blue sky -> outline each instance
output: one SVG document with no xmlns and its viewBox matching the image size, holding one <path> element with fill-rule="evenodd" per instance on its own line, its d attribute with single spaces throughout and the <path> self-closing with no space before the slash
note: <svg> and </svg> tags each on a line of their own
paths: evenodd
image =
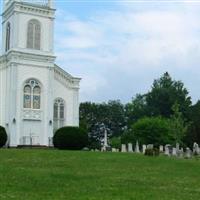
<svg viewBox="0 0 200 200">
<path fill-rule="evenodd" d="M 57 57 L 56 63 L 73 75 L 82 78 L 80 93 L 80 100 L 100 102 L 112 99 L 119 99 L 123 102 L 127 102 L 138 93 L 144 93 L 150 90 L 153 80 L 160 77 L 164 72 L 168 71 L 174 79 L 183 81 L 186 87 L 189 91 L 194 103 L 200 98 L 200 1 L 107 1 L 77 1 L 57 0 L 55 4 L 57 10 L 55 24 L 55 53 Z"/>
</svg>

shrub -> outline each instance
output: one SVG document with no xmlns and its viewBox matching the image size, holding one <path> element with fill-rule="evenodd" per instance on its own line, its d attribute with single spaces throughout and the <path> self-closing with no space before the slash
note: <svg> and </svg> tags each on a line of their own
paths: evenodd
<svg viewBox="0 0 200 200">
<path fill-rule="evenodd" d="M 159 147 L 160 146 L 158 145 L 171 143 L 171 138 L 170 131 L 169 120 L 159 117 L 153 117 L 149 118 L 144 118 L 137 121 L 132 127 L 132 133 L 137 140 L 142 144 L 154 144 L 155 147 Z"/>
<path fill-rule="evenodd" d="M 7 136 L 5 128 L 0 126 L 0 148 L 4 146 L 5 145 L 7 140 Z"/>
<path fill-rule="evenodd" d="M 159 149 L 155 148 L 151 149 L 146 149 L 145 151 L 145 155 L 148 156 L 158 156 L 159 154 Z"/>
<path fill-rule="evenodd" d="M 58 129 L 55 134 L 53 138 L 53 142 L 54 146 L 55 147 L 59 149 L 77 150 L 81 150 L 82 149 L 86 146 L 87 146 L 88 142 L 88 136 L 85 130 L 78 127 L 63 127 L 59 129 Z"/>
<path fill-rule="evenodd" d="M 112 148 L 115 148 L 120 149 L 121 147 L 121 138 L 119 137 L 114 137 L 110 139 L 110 143 Z"/>
</svg>

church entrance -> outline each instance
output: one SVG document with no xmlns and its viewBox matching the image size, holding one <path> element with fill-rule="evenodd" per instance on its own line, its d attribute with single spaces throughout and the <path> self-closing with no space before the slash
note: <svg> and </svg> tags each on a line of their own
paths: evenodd
<svg viewBox="0 0 200 200">
<path fill-rule="evenodd" d="M 41 134 L 42 130 L 41 132 L 41 121 L 37 121 L 25 120 L 23 124 L 23 134 L 21 138 L 21 145 L 24 145 L 37 146 L 41 144 L 42 135 Z"/>
</svg>

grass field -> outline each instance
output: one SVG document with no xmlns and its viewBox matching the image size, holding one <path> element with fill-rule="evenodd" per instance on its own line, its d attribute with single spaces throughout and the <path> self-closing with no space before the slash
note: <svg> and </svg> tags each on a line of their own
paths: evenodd
<svg viewBox="0 0 200 200">
<path fill-rule="evenodd" d="M 157 200 L 193 200 L 200 199 L 200 160 L 182 160 L 164 157 L 152 158 L 139 155 L 124 153 L 81 152 L 49 150 L 5 150 L 0 150 L 0 200 L 8 199 L 33 200 L 31 199 L 50 200 L 58 199 L 75 200 Z"/>
</svg>

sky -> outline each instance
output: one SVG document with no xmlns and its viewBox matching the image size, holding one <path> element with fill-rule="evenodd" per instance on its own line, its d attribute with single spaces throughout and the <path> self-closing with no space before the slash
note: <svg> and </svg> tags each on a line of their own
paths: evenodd
<svg viewBox="0 0 200 200">
<path fill-rule="evenodd" d="M 167 70 L 174 79 L 183 81 L 191 96 L 194 104 L 200 97 L 200 1 L 165 0 L 159 1 L 141 1 L 93 0 L 73 0 L 69 1 L 65 0 L 55 0 L 56 13 L 55 26 L 55 55 L 57 56 L 56 63 L 61 67 L 74 76 L 82 78 L 80 86 L 80 101 L 104 102 L 118 99 L 125 103 L 130 102 L 132 98 L 138 93 L 142 94 L 148 92 L 151 88 L 154 79 L 160 78 Z"/>
</svg>

